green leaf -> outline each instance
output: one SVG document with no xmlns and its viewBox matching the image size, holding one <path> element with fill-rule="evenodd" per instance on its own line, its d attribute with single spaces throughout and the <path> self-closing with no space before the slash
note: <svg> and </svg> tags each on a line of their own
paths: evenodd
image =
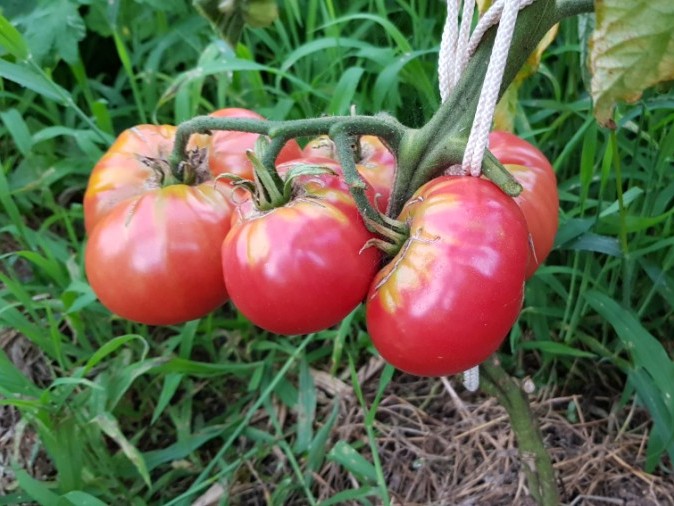
<svg viewBox="0 0 674 506">
<path fill-rule="evenodd" d="M 175 443 L 162 449 L 149 451 L 144 454 L 144 459 L 150 471 L 163 464 L 183 459 L 197 450 L 206 443 L 223 434 L 229 426 L 217 425 L 211 425 L 187 437 L 182 439 Z"/>
<path fill-rule="evenodd" d="M 55 61 L 64 60 L 70 64 L 75 63 L 79 57 L 78 44 L 86 35 L 86 30 L 84 22 L 78 11 L 78 3 L 71 0 L 43 0 L 30 14 L 21 19 L 21 23 L 26 29 L 24 34 L 33 57 L 39 63 L 48 56 Z"/>
<path fill-rule="evenodd" d="M 21 35 L 16 29 L 4 16 L 0 15 L 0 46 L 4 48 L 13 56 L 17 59 L 22 60 L 28 56 L 28 47 L 25 41 Z"/>
<path fill-rule="evenodd" d="M 639 398 L 644 404 L 648 410 L 653 420 L 653 427 L 647 448 L 646 463 L 645 467 L 647 472 L 653 472 L 661 456 L 665 451 L 669 451 L 670 457 L 674 458 L 674 434 L 671 429 L 674 418 L 668 411 L 663 401 L 661 394 L 655 385 L 653 380 L 644 369 L 640 368 L 635 370 L 630 371 L 628 377 L 630 382 L 636 390 Z"/>
<path fill-rule="evenodd" d="M 321 506 L 328 506 L 345 504 L 351 501 L 356 501 L 356 500 L 371 496 L 377 496 L 379 491 L 378 487 L 365 486 L 367 487 L 361 487 L 357 489 L 349 489 L 339 492 L 328 499 L 320 503 Z M 358 502 L 363 503 L 363 500 Z"/>
<path fill-rule="evenodd" d="M 43 423 L 41 419 L 36 419 L 34 423 L 40 438 L 43 443 L 57 470 L 59 479 L 59 484 L 62 490 L 73 490 L 79 488 L 82 484 L 82 477 L 85 440 L 82 436 L 82 431 L 73 416 L 67 416 L 57 419 L 52 418 L 47 422 Z"/>
<path fill-rule="evenodd" d="M 0 393 L 4 396 L 10 396 L 17 395 L 37 397 L 40 393 L 40 389 L 35 386 L 14 364 L 7 356 L 4 351 L 0 348 Z"/>
<path fill-rule="evenodd" d="M 151 487 L 151 482 L 148 470 L 144 458 L 137 448 L 131 444 L 121 431 L 118 422 L 111 414 L 106 412 L 98 415 L 93 421 L 100 427 L 102 431 L 119 445 L 123 452 L 132 463 L 148 487 Z"/>
<path fill-rule="evenodd" d="M 45 506 L 53 506 L 58 504 L 59 498 L 50 488 L 46 486 L 44 482 L 37 480 L 32 477 L 23 469 L 15 469 L 14 471 L 20 487 L 34 500 L 39 504 Z"/>
<path fill-rule="evenodd" d="M 306 472 L 307 478 L 313 472 L 317 471 L 323 463 L 326 455 L 326 448 L 330 434 L 337 419 L 339 411 L 339 403 L 336 399 L 333 404 L 333 408 L 330 414 L 316 434 L 315 438 L 310 443 L 306 460 Z"/>
<path fill-rule="evenodd" d="M 605 126 L 613 126 L 612 111 L 617 101 L 622 100 L 632 103 L 640 98 L 644 90 L 657 84 L 674 79 L 674 3 L 670 0 L 595 0 L 596 26 L 591 41 L 590 69 L 592 74 L 591 89 L 597 120 Z"/>
<path fill-rule="evenodd" d="M 622 257 L 622 253 L 619 241 L 615 238 L 587 232 L 575 240 L 568 243 L 559 249 L 568 249 L 582 251 L 592 251 L 616 257 Z"/>
<path fill-rule="evenodd" d="M 521 349 L 535 349 L 554 356 L 566 356 L 582 358 L 596 358 L 595 354 L 574 348 L 564 344 L 551 341 L 528 341 L 521 344 Z"/>
<path fill-rule="evenodd" d="M 62 496 L 62 497 L 70 502 L 76 506 L 106 506 L 106 503 L 95 497 L 85 492 L 77 490 L 78 491 L 72 491 Z"/>
<path fill-rule="evenodd" d="M 130 334 L 116 337 L 102 345 L 89 359 L 83 369 L 83 374 L 87 373 L 105 358 L 129 342 L 136 340 L 140 342 L 143 346 L 143 357 L 147 354 L 149 347 L 148 343 L 143 336 L 135 334 Z"/>
<path fill-rule="evenodd" d="M 350 106 L 356 101 L 354 97 L 358 88 L 361 78 L 366 70 L 361 67 L 352 67 L 346 70 L 335 87 L 333 96 L 327 108 L 327 113 L 336 115 L 343 114 L 347 114 Z"/>
<path fill-rule="evenodd" d="M 337 463 L 344 467 L 347 471 L 353 474 L 357 479 L 362 480 L 369 481 L 373 483 L 377 483 L 377 474 L 375 468 L 372 463 L 367 460 L 350 445 L 344 441 L 338 441 L 328 454 L 328 459 Z"/>
<path fill-rule="evenodd" d="M 306 361 L 302 361 L 300 367 L 298 397 L 298 401 L 296 405 L 297 419 L 297 438 L 295 442 L 295 452 L 300 455 L 309 449 L 313 436 L 313 427 L 315 420 L 317 399 L 316 388 L 308 365 Z"/>
<path fill-rule="evenodd" d="M 644 368 L 651 376 L 660 392 L 670 414 L 674 417 L 674 363 L 661 343 L 645 329 L 634 315 L 605 294 L 593 290 L 585 293 L 585 299 L 613 328 L 632 358 L 635 366 Z"/>
<path fill-rule="evenodd" d="M 183 374 L 175 373 L 170 373 L 165 376 L 163 385 L 153 413 L 150 424 L 154 424 L 169 404 L 176 392 L 184 376 Z"/>
<path fill-rule="evenodd" d="M 0 77 L 16 83 L 43 96 L 48 99 L 64 104 L 68 95 L 67 91 L 48 79 L 46 76 L 31 67 L 20 64 L 16 64 L 0 59 Z"/>
</svg>

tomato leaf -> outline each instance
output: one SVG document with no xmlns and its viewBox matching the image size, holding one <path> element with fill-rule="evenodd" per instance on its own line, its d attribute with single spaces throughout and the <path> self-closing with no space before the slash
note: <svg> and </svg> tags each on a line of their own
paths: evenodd
<svg viewBox="0 0 674 506">
<path fill-rule="evenodd" d="M 617 101 L 622 100 L 632 103 L 638 100 L 645 89 L 674 78 L 674 3 L 670 0 L 635 0 L 628 2 L 621 0 L 597 0 L 595 4 L 596 18 L 596 27 L 590 42 L 591 93 L 594 101 L 595 115 L 598 121 L 606 126 L 614 126 L 612 112 Z"/>
</svg>

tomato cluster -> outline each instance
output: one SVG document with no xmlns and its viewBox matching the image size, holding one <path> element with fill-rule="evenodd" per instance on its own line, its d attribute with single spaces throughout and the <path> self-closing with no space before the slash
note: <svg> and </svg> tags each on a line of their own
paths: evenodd
<svg viewBox="0 0 674 506">
<path fill-rule="evenodd" d="M 152 325 L 174 324 L 202 317 L 229 300 L 254 324 L 277 334 L 301 334 L 319 331 L 336 324 L 364 300 L 368 331 L 379 353 L 395 367 L 414 374 L 431 376 L 453 374 L 479 364 L 498 348 L 521 310 L 524 283 L 549 253 L 557 226 L 557 193 L 554 173 L 547 159 L 531 145 L 513 135 L 501 132 L 491 134 L 490 149 L 521 183 L 525 191 L 513 200 L 487 179 L 442 175 L 423 185 L 406 204 L 398 219 L 409 231 L 394 257 L 385 262 L 348 189 L 331 140 L 319 137 L 301 150 L 296 141 L 287 142 L 277 159 L 277 173 L 292 190 L 288 202 L 267 207 L 236 188 L 232 181 L 217 176 L 226 173 L 253 180 L 253 166 L 247 152 L 255 146 L 258 134 L 226 131 L 192 137 L 178 178 L 167 162 L 175 141 L 176 127 L 141 125 L 123 132 L 94 168 L 84 198 L 85 226 L 88 236 L 84 263 L 91 287 L 105 306 L 123 318 Z M 362 136 L 357 151 L 357 169 L 367 186 L 366 195 L 379 212 L 387 209 L 395 174 L 395 158 L 378 137 Z M 254 112 L 241 109 L 223 109 L 212 114 L 221 117 L 262 118 Z"/>
</svg>

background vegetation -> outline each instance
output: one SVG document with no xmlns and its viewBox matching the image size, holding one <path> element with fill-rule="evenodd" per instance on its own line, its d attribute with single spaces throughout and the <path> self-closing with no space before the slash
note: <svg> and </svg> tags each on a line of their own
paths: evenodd
<svg viewBox="0 0 674 506">
<path fill-rule="evenodd" d="M 356 373 L 374 356 L 358 309 L 337 328 L 306 337 L 281 337 L 258 331 L 228 305 L 199 321 L 172 328 L 148 328 L 116 319 L 99 304 L 84 278 L 82 255 L 84 238 L 81 200 L 90 169 L 120 130 L 144 122 L 174 123 L 226 106 L 247 107 L 275 120 L 347 113 L 352 105 L 365 114 L 386 110 L 409 126 L 422 125 L 438 106 L 436 60 L 444 9 L 436 0 L 358 0 L 351 2 L 288 0 L 280 3 L 280 18 L 268 29 L 247 29 L 235 49 L 224 43 L 188 2 L 161 0 L 28 0 L 0 1 L 1 14 L 20 31 L 31 53 L 27 59 L 0 47 L 0 404 L 3 428 L 17 435 L 12 450 L 0 448 L 14 464 L 10 489 L 0 505 L 31 499 L 42 504 L 188 504 L 217 481 L 230 484 L 255 478 L 267 483 L 269 503 L 316 503 L 317 474 L 328 460 L 352 476 L 351 486 L 323 504 L 368 497 L 388 498 L 375 427 L 376 406 L 390 381 L 400 381 L 402 375 L 384 367 L 374 399 L 362 397 Z M 612 398 L 605 410 L 631 404 L 645 407 L 651 419 L 645 466 L 648 472 L 671 473 L 674 444 L 674 369 L 672 360 L 674 233 L 674 94 L 651 92 L 633 106 L 618 108 L 615 132 L 597 127 L 584 86 L 584 25 L 575 19 L 563 23 L 537 74 L 522 85 L 515 120 L 516 132 L 539 146 L 553 162 L 559 178 L 561 224 L 553 254 L 527 286 L 525 307 L 502 352 L 510 373 L 570 392 L 605 392 Z M 338 409 L 317 410 L 318 370 L 341 378 L 355 389 L 368 432 L 365 441 L 334 441 L 331 437 Z M 46 476 L 32 476 L 17 447 L 32 430 L 37 436 L 29 460 L 45 453 L 50 463 Z M 269 471 L 278 460 L 285 462 L 281 475 Z M 10 353 L 18 339 L 23 343 L 20 356 Z M 254 424 L 263 415 L 267 425 Z"/>
</svg>

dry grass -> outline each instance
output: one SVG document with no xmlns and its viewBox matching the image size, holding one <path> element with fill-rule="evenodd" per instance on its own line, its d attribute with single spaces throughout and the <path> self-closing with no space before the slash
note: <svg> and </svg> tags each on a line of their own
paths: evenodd
<svg viewBox="0 0 674 506">
<path fill-rule="evenodd" d="M 25 469 L 33 476 L 39 479 L 45 479 L 53 474 L 53 467 L 38 440 L 35 431 L 28 425 L 22 421 L 18 411 L 14 407 L 0 405 L 0 495 L 13 491 L 16 487 L 12 465 L 17 465 Z M 21 335 L 11 330 L 0 330 L 0 349 L 4 351 L 12 362 L 19 367 L 23 374 L 36 384 L 41 385 L 47 384 L 51 378 L 51 373 L 41 352 Z"/>
<path fill-rule="evenodd" d="M 515 440 L 505 410 L 492 399 L 480 394 L 456 393 L 451 382 L 398 375 L 390 385 L 377 413 L 375 425 L 378 435 L 379 453 L 393 502 L 399 505 L 521 505 L 534 504 L 527 489 Z M 556 396 L 551 390 L 541 390 L 531 397 L 532 409 L 539 419 L 546 444 L 552 455 L 564 504 L 583 505 L 618 504 L 628 506 L 674 504 L 674 484 L 666 477 L 647 474 L 642 470 L 649 425 L 645 412 L 635 406 L 600 416 L 584 412 L 584 407 L 594 402 L 579 395 Z M 320 401 L 326 417 L 335 395 L 340 395 L 340 416 L 331 437 L 331 445 L 341 439 L 361 448 L 367 456 L 367 443 L 362 411 L 349 386 L 338 379 L 327 381 L 321 376 L 321 381 L 316 381 L 322 393 Z M 231 484 L 230 489 L 239 499 L 238 504 L 267 504 L 268 490 L 289 470 L 275 461 L 249 462 L 248 482 Z M 316 499 L 326 499 L 340 491 L 358 486 L 357 480 L 337 464 L 329 461 L 315 477 Z M 376 380 L 362 384 L 371 400 L 376 392 Z M 572 423 L 567 415 L 570 404 L 578 420 Z M 288 427 L 294 423 L 293 417 L 286 417 Z M 293 504 L 306 504 L 299 497 Z"/>
<path fill-rule="evenodd" d="M 454 389 L 454 380 L 425 379 L 399 374 L 388 387 L 377 413 L 375 424 L 379 454 L 393 502 L 397 505 L 527 505 L 534 504 L 528 493 L 515 440 L 505 410 L 491 398 Z M 626 506 L 674 504 L 674 483 L 666 477 L 648 474 L 642 471 L 650 423 L 645 413 L 634 404 L 623 409 L 602 410 L 600 406 L 614 406 L 612 398 L 586 398 L 582 394 L 562 395 L 543 389 L 531 395 L 531 405 L 540 422 L 545 441 L 553 458 L 563 503 L 573 505 L 603 505 L 618 504 Z M 215 485 L 193 504 L 197 506 L 214 505 L 226 494 L 234 504 L 248 505 L 267 504 L 275 484 L 292 473 L 282 451 L 275 451 L 263 458 L 249 461 L 238 473 L 236 482 Z M 9 465 L 13 461 L 41 479 L 53 475 L 53 471 L 32 430 L 23 424 L 15 410 L 3 406 L 0 411 L 0 494 L 16 488 Z M 369 457 L 362 409 L 348 383 L 321 371 L 313 371 L 319 402 L 317 420 L 325 420 L 336 401 L 339 405 L 339 418 L 331 434 L 328 448 L 341 439 L 360 449 L 363 455 Z M 39 384 L 50 377 L 41 355 L 26 340 L 6 330 L 0 336 L 0 346 L 25 373 Z M 341 491 L 359 486 L 357 480 L 336 463 L 328 461 L 313 478 L 313 492 L 318 500 L 326 499 Z M 375 395 L 381 362 L 375 359 L 361 369 L 359 379 L 366 397 L 371 400 Z M 279 419 L 291 434 L 295 415 L 278 403 Z M 267 415 L 261 411 L 254 423 L 262 429 L 270 425 Z M 286 504 L 305 504 L 305 499 L 298 496 Z"/>
</svg>

